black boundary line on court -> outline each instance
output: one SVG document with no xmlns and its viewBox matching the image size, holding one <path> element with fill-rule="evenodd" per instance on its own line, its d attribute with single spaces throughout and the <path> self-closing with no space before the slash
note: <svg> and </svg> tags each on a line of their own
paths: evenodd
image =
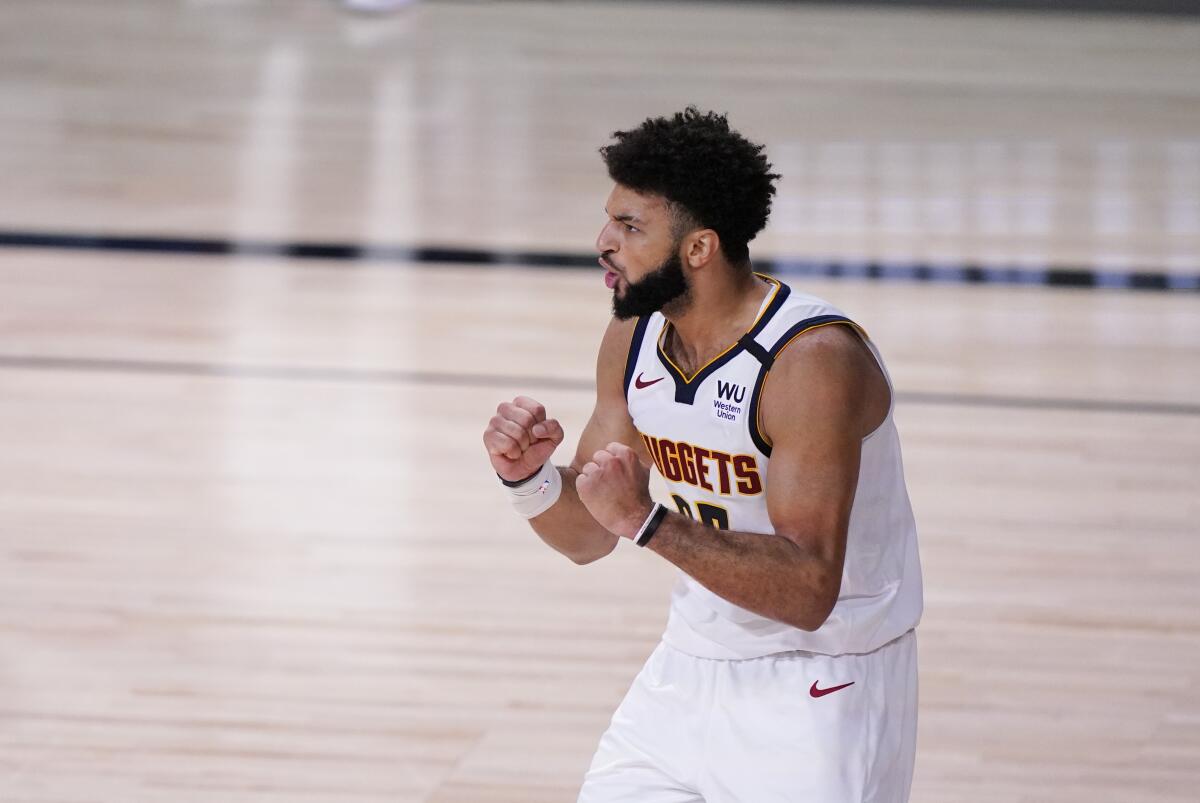
<svg viewBox="0 0 1200 803">
<path fill-rule="evenodd" d="M 522 386 L 571 391 L 593 391 L 594 383 L 588 380 L 531 375 L 499 375 L 449 372 L 292 366 L 240 365 L 173 361 L 64 357 L 32 355 L 0 355 L 0 369 L 141 374 L 176 376 L 369 384 L 411 384 L 506 388 Z M 1200 405 L 1160 402 L 954 394 L 933 392 L 897 392 L 897 401 L 905 404 L 1158 415 L 1200 416 Z"/>
<path fill-rule="evenodd" d="M 0 230 L 0 248 L 29 248 L 166 254 L 243 256 L 359 262 L 434 263 L 475 266 L 501 266 L 568 269 L 597 268 L 596 255 L 550 251 L 500 250 L 434 246 L 413 247 L 329 242 L 238 240 L 216 238 L 120 235 Z M 1158 270 L 1108 271 L 1068 266 L 1038 268 L 974 264 L 946 265 L 906 262 L 831 260 L 781 257 L 754 259 L 756 269 L 774 275 L 963 284 L 997 284 L 1060 287 L 1200 292 L 1200 272 L 1177 273 Z"/>
</svg>

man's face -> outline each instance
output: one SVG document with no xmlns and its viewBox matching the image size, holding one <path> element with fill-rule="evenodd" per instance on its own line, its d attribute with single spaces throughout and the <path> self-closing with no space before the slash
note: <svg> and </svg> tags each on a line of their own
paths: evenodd
<svg viewBox="0 0 1200 803">
<path fill-rule="evenodd" d="M 614 292 L 613 302 L 614 316 L 622 319 L 649 314 L 686 295 L 688 288 L 679 253 L 680 241 L 675 235 L 671 211 L 666 199 L 656 195 L 639 193 L 618 184 L 611 193 L 605 206 L 608 219 L 597 239 L 596 246 L 601 255 L 599 262 L 606 270 L 606 283 Z"/>
</svg>

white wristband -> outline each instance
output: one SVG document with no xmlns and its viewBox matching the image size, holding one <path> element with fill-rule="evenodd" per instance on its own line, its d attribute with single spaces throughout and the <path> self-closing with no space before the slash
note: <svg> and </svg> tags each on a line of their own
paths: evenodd
<svg viewBox="0 0 1200 803">
<path fill-rule="evenodd" d="M 548 460 L 534 476 L 517 486 L 505 485 L 516 513 L 526 519 L 530 519 L 539 515 L 557 502 L 562 490 L 562 481 L 560 473 Z"/>
</svg>

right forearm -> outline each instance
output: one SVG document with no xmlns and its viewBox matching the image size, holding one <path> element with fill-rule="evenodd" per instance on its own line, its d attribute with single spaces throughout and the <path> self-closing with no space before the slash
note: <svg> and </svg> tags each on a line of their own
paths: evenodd
<svg viewBox="0 0 1200 803">
<path fill-rule="evenodd" d="M 548 545 L 577 563 L 582 564 L 591 562 L 607 555 L 615 548 L 618 537 L 597 523 L 580 500 L 575 487 L 576 471 L 569 467 L 558 467 L 563 483 L 560 497 L 555 504 L 529 521 L 535 531 Z"/>
</svg>

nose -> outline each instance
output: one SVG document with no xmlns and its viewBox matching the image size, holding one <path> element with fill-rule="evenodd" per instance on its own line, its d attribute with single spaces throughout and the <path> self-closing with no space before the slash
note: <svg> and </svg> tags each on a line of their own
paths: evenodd
<svg viewBox="0 0 1200 803">
<path fill-rule="evenodd" d="M 605 224 L 601 229 L 596 241 L 596 249 L 602 254 L 606 254 L 610 252 L 615 252 L 617 243 L 616 238 L 612 236 L 612 229 L 613 221 L 609 220 Z"/>
</svg>

